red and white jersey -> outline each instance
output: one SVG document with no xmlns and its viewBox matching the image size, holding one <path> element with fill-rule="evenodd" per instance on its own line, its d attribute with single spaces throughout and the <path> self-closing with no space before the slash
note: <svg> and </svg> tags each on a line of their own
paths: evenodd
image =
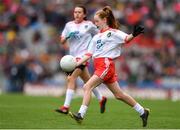
<svg viewBox="0 0 180 130">
<path fill-rule="evenodd" d="M 80 57 L 81 58 L 87 51 L 89 44 L 92 39 L 93 36 L 99 32 L 99 31 L 95 25 L 90 21 L 84 21 L 80 23 L 75 23 L 75 21 L 71 21 L 66 24 L 61 36 L 62 37 L 67 37 L 71 32 L 75 32 L 75 36 L 69 39 L 68 38 L 69 47 L 69 51 L 70 55 L 72 55 L 76 57 Z"/>
<path fill-rule="evenodd" d="M 88 48 L 88 53 L 85 54 L 89 55 L 88 54 L 92 55 L 93 58 L 102 57 L 112 58 L 113 59 L 119 57 L 121 54 L 121 45 L 126 42 L 126 40 L 127 36 L 129 35 L 121 31 L 116 29 L 111 29 L 111 28 L 103 32 L 101 32 L 95 35 L 91 41 L 91 42 Z"/>
</svg>

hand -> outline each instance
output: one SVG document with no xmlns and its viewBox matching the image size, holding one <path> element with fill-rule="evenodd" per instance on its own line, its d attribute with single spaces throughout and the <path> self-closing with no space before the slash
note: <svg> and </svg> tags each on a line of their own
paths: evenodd
<svg viewBox="0 0 180 130">
<path fill-rule="evenodd" d="M 65 38 L 68 39 L 75 36 L 76 32 L 70 32 L 68 36 Z"/>
<path fill-rule="evenodd" d="M 76 32 L 70 32 L 68 36 L 62 41 L 60 42 L 63 44 L 65 44 L 68 39 L 72 37 L 75 37 Z"/>
<path fill-rule="evenodd" d="M 132 35 L 135 37 L 142 33 L 144 33 L 144 27 L 140 25 L 138 26 L 134 26 L 134 27 Z"/>
</svg>

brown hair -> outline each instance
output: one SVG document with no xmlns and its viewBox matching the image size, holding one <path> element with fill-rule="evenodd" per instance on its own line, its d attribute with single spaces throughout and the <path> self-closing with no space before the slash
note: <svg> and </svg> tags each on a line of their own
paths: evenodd
<svg viewBox="0 0 180 130">
<path fill-rule="evenodd" d="M 79 5 L 75 6 L 83 9 L 83 12 L 86 16 L 87 14 L 87 10 L 85 6 L 81 5 Z M 84 20 L 87 20 L 87 17 L 84 17 Z"/>
<path fill-rule="evenodd" d="M 102 10 L 100 10 L 97 12 L 96 13 L 97 16 L 98 14 L 101 19 L 106 18 L 107 20 L 107 25 L 112 28 L 114 29 L 118 29 L 119 28 L 119 24 L 117 20 L 116 20 L 110 7 L 109 6 L 105 6 Z"/>
</svg>

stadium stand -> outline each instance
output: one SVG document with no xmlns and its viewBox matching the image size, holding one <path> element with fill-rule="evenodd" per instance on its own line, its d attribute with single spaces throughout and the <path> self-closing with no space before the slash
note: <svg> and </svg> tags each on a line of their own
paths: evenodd
<svg viewBox="0 0 180 130">
<path fill-rule="evenodd" d="M 116 61 L 116 66 L 118 70 L 119 83 L 125 87 L 127 86 L 137 88 L 151 88 L 178 89 L 180 88 L 180 13 L 180 2 L 177 0 L 153 0 L 149 1 L 143 0 L 115 0 L 111 1 L 105 0 L 43 0 L 43 2 L 40 0 L 1 0 L 0 7 L 0 65 L 1 89 L 12 92 L 17 91 L 23 91 L 25 83 L 32 84 L 47 84 L 55 86 L 64 86 L 64 74 L 59 67 L 59 61 L 62 56 L 68 53 L 67 47 L 59 44 L 59 36 L 66 22 L 70 20 L 74 5 L 79 4 L 83 4 L 87 6 L 88 12 L 88 18 L 91 19 L 95 11 L 105 5 L 108 5 L 112 7 L 116 17 L 119 21 L 121 26 L 120 29 L 130 34 L 133 26 L 137 24 L 143 24 L 146 29 L 145 33 L 124 47 L 125 50 L 121 57 Z M 90 70 L 92 71 L 92 66 L 90 66 Z"/>
</svg>

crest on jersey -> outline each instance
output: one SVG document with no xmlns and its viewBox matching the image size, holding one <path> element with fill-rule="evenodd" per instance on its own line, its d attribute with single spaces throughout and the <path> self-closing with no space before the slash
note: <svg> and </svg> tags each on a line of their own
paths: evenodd
<svg viewBox="0 0 180 130">
<path fill-rule="evenodd" d="M 111 32 L 110 31 L 107 35 L 108 39 L 111 35 Z"/>
<path fill-rule="evenodd" d="M 88 25 L 85 25 L 85 29 L 88 28 Z"/>
</svg>

